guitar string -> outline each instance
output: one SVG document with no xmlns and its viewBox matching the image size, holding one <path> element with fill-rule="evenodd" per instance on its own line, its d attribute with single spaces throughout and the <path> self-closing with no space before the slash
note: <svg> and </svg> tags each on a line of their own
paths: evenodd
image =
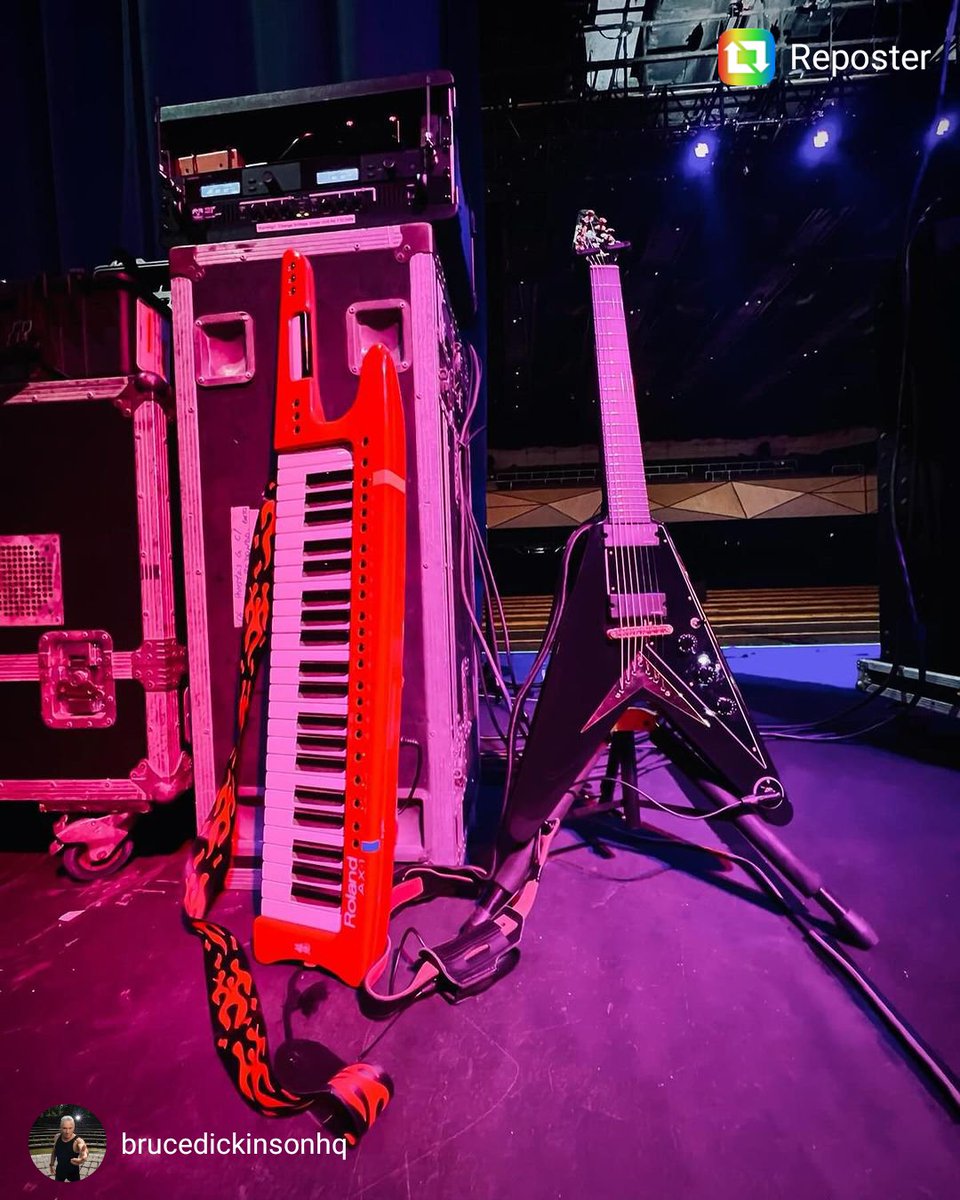
<svg viewBox="0 0 960 1200">
<path fill-rule="evenodd" d="M 627 536 L 617 539 L 627 543 L 621 551 L 626 561 L 629 592 L 629 598 L 625 606 L 629 625 L 634 632 L 628 633 L 628 679 L 634 674 L 643 651 L 644 639 L 643 631 L 648 617 L 641 596 L 654 592 L 649 553 L 642 544 L 639 549 L 634 541 L 638 531 L 634 527 L 632 506 L 624 502 L 620 489 L 616 488 L 622 531 Z M 622 295 L 619 285 L 619 268 L 613 264 L 604 275 L 600 288 L 605 330 L 603 358 L 609 385 L 611 372 L 616 378 L 617 391 L 622 398 L 628 395 L 628 365 L 624 360 L 622 343 L 618 352 L 610 343 L 610 333 L 620 334 L 621 344 L 625 333 L 625 316 L 622 305 Z M 607 425 L 622 460 L 620 478 L 630 475 L 626 454 L 629 425 L 609 412 L 608 406 Z M 643 484 L 642 477 L 635 482 L 631 477 L 627 482 Z M 614 277 L 608 282 L 607 275 Z M 642 470 L 642 459 L 638 464 Z"/>
<path fill-rule="evenodd" d="M 617 586 L 617 623 L 620 629 L 620 693 L 628 681 L 633 660 L 629 636 L 624 636 L 630 625 L 632 597 L 634 590 L 628 569 L 625 547 L 626 531 L 623 516 L 620 476 L 614 469 L 614 463 L 609 461 L 606 472 L 609 488 L 608 513 Z M 604 275 L 601 262 L 594 273 L 595 325 L 600 386 L 601 428 L 609 445 L 604 447 L 610 460 L 620 457 L 620 444 L 616 423 L 611 420 L 607 390 L 609 386 L 609 356 L 607 348 L 604 289 Z"/>
<path fill-rule="evenodd" d="M 643 595 L 649 591 L 643 550 L 638 551 L 635 541 L 636 531 L 630 520 L 627 539 L 629 544 L 626 550 L 631 566 L 632 593 L 637 598 L 631 602 L 630 612 L 632 628 L 642 631 L 630 639 L 630 650 L 631 676 L 636 669 L 638 654 L 642 654 L 644 641 L 643 630 L 644 626 Z M 622 401 L 626 396 L 626 382 L 623 357 L 623 336 L 621 332 L 622 307 L 617 298 L 620 287 L 619 268 L 614 264 L 610 271 L 611 279 L 607 284 L 608 298 L 607 302 L 611 312 L 611 323 L 619 342 L 619 354 L 614 350 L 614 365 L 616 373 L 618 398 Z M 621 410 L 620 423 L 624 449 L 629 436 L 628 425 Z M 634 500 L 631 476 L 628 472 L 627 479 L 631 504 Z"/>
<path fill-rule="evenodd" d="M 633 502 L 633 498 L 630 475 L 627 470 L 622 477 L 626 480 L 627 491 L 626 514 L 626 542 L 625 552 L 629 565 L 631 598 L 628 611 L 632 630 L 642 629 L 642 603 L 641 596 L 645 585 L 638 567 L 636 550 L 633 540 L 635 535 L 630 508 Z M 612 263 L 607 283 L 608 303 L 612 316 L 611 325 L 614 336 L 618 335 L 616 303 L 616 285 L 611 285 L 611 279 L 619 279 L 619 268 Z M 635 631 L 628 641 L 629 651 L 629 675 L 631 679 L 636 672 L 638 651 L 642 651 L 642 634 L 638 637 Z M 619 355 L 615 344 L 612 348 L 613 364 L 617 382 L 617 399 L 622 401 L 623 393 L 622 351 Z M 627 428 L 622 419 L 622 414 L 618 412 L 622 448 L 626 450 Z M 629 469 L 629 462 L 624 465 Z"/>
<path fill-rule="evenodd" d="M 609 440 L 604 436 L 604 452 L 605 460 L 613 457 L 613 429 L 604 421 L 605 357 L 603 346 L 602 279 L 598 261 L 590 265 L 593 285 L 592 294 L 595 337 L 597 352 L 601 430 L 602 434 L 609 434 Z M 624 585 L 625 572 L 622 568 L 622 555 L 619 545 L 621 540 L 617 533 L 619 506 L 617 481 L 610 476 L 610 462 L 606 460 L 605 464 L 608 487 L 608 517 L 611 535 L 616 593 L 618 597 L 618 623 L 623 627 L 625 610 L 624 603 L 625 590 Z M 621 688 L 626 675 L 626 638 L 619 637 L 620 672 Z"/>
<path fill-rule="evenodd" d="M 637 650 L 637 637 L 633 631 L 637 626 L 636 600 L 639 590 L 636 557 L 631 545 L 632 531 L 630 526 L 629 487 L 625 496 L 623 487 L 628 465 L 625 459 L 624 428 L 616 409 L 611 409 L 609 394 L 607 400 L 607 418 L 617 450 L 617 477 L 618 491 L 617 504 L 620 521 L 620 530 L 617 538 L 620 553 L 625 565 L 626 593 L 621 606 L 627 631 L 625 641 L 626 683 L 631 683 L 634 674 Z M 606 382 L 609 388 L 612 375 L 617 379 L 617 391 L 622 391 L 622 376 L 617 355 L 611 343 L 611 313 L 612 303 L 608 276 L 617 269 L 611 265 L 603 274 L 601 285 L 601 304 L 603 309 L 605 350 Z"/>
<path fill-rule="evenodd" d="M 616 267 L 616 284 L 613 289 L 613 301 L 622 332 L 621 341 L 621 364 L 622 370 L 620 378 L 622 393 L 625 398 L 633 396 L 633 380 L 630 364 L 625 315 L 618 267 Z M 634 397 L 630 419 L 632 427 L 636 429 L 636 467 L 638 471 L 636 482 L 638 491 L 642 498 L 641 518 L 645 526 L 644 533 L 648 533 L 651 525 L 644 467 L 642 456 L 642 445 L 636 420 L 636 402 Z M 656 596 L 660 594 L 656 549 L 641 542 L 639 553 L 643 569 L 645 593 Z M 640 624 L 642 628 L 659 623 L 650 611 L 645 611 L 641 605 Z"/>
<path fill-rule="evenodd" d="M 621 346 L 622 356 L 622 368 L 621 383 L 623 397 L 633 397 L 633 409 L 630 420 L 635 424 L 637 439 L 637 457 L 636 466 L 638 470 L 637 484 L 643 499 L 643 515 L 647 527 L 651 525 L 641 442 L 636 412 L 636 401 L 633 392 L 633 381 L 630 363 L 627 332 L 619 267 L 616 267 L 616 283 L 612 294 L 618 318 L 622 328 Z M 645 588 L 651 595 L 658 595 L 660 591 L 657 564 L 657 555 L 654 548 L 642 543 L 639 552 L 645 571 Z M 660 623 L 652 619 L 651 613 L 641 611 L 641 627 L 648 623 L 654 625 Z"/>
</svg>

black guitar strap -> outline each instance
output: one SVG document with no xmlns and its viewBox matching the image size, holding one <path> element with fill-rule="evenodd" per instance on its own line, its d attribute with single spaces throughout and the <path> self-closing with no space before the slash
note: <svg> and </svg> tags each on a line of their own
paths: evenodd
<svg viewBox="0 0 960 1200">
<path fill-rule="evenodd" d="M 379 991 L 376 986 L 394 956 L 389 938 L 383 955 L 369 970 L 361 986 L 367 996 L 380 1004 L 391 1005 L 437 990 L 454 1002 L 508 971 L 518 955 L 524 924 L 536 897 L 543 868 L 559 821 L 548 821 L 539 830 L 535 842 L 531 875 L 496 914 L 474 927 L 435 947 L 423 945 L 410 982 L 400 991 Z M 391 917 L 409 905 L 447 895 L 476 900 L 489 880 L 488 872 L 472 867 L 453 868 L 413 866 L 402 873 L 394 886 L 391 898 Z"/>
</svg>

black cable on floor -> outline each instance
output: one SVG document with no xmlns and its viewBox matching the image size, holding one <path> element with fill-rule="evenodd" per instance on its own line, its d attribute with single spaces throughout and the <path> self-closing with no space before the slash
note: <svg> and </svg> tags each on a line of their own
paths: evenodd
<svg viewBox="0 0 960 1200">
<path fill-rule="evenodd" d="M 779 902 L 788 918 L 821 955 L 860 992 L 870 1006 L 918 1065 L 938 1087 L 952 1111 L 955 1119 L 960 1120 L 960 1080 L 947 1064 L 911 1026 L 833 939 L 816 928 L 813 919 L 805 907 L 792 893 L 782 890 L 768 873 L 753 860 L 723 848 L 709 846 L 684 840 L 680 845 L 685 849 L 694 849 L 737 864 L 756 880 L 765 891 Z M 664 842 L 669 839 L 625 829 L 627 840 Z"/>
</svg>

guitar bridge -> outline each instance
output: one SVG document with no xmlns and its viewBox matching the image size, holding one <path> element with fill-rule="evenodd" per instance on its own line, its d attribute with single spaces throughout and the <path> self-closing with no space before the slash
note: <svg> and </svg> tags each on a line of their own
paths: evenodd
<svg viewBox="0 0 960 1200">
<path fill-rule="evenodd" d="M 630 626 L 618 626 L 607 629 L 606 635 L 610 640 L 633 639 L 643 639 L 661 636 L 669 636 L 675 631 L 670 624 L 663 623 L 661 624 L 649 624 Z"/>
</svg>

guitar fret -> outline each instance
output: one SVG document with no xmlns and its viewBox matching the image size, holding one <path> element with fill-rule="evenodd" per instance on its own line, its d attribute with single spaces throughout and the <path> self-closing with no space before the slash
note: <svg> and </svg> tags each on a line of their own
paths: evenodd
<svg viewBox="0 0 960 1200">
<path fill-rule="evenodd" d="M 609 513 L 612 521 L 650 522 L 650 515 L 625 319 L 619 268 L 614 265 L 590 267 L 605 470 Z"/>
</svg>

